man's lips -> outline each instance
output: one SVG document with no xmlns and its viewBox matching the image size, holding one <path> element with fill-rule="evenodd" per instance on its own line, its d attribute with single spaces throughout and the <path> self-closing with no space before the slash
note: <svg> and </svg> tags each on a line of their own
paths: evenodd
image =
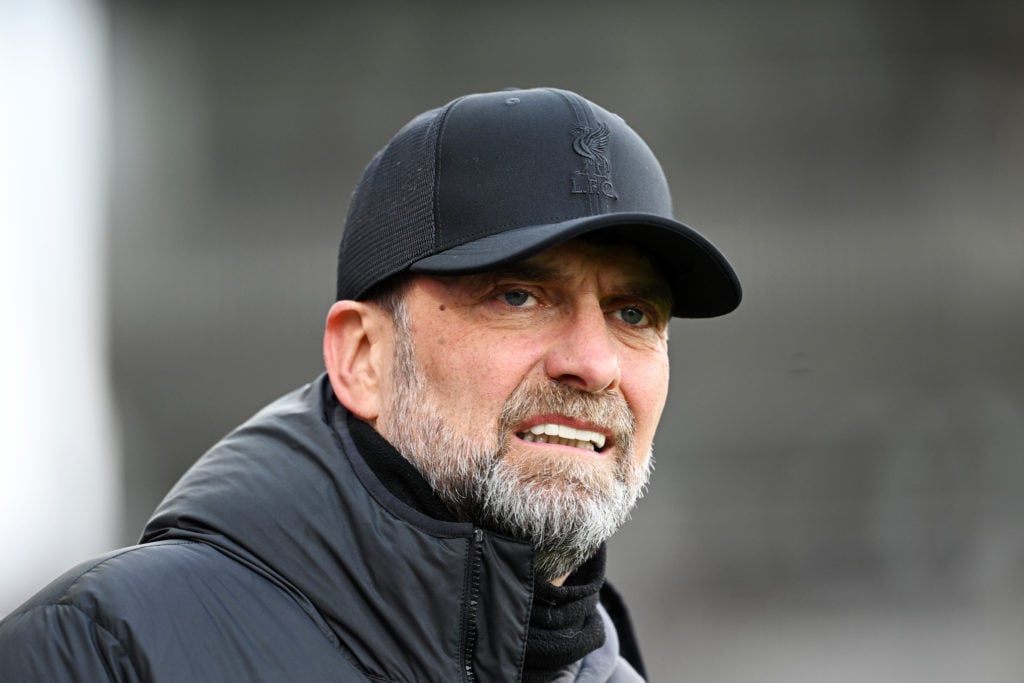
<svg viewBox="0 0 1024 683">
<path fill-rule="evenodd" d="M 562 445 L 598 452 L 602 451 L 606 444 L 607 438 L 605 434 L 590 428 L 565 424 L 561 421 L 557 422 L 536 420 L 516 433 L 519 438 L 529 442 Z"/>
</svg>

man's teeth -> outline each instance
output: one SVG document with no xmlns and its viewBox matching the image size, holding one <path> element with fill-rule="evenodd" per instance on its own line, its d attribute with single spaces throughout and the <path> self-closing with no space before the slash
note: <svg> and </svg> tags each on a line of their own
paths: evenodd
<svg viewBox="0 0 1024 683">
<path fill-rule="evenodd" d="M 604 435 L 593 431 L 575 428 L 559 424 L 546 423 L 534 425 L 518 436 L 526 441 L 565 445 L 590 450 L 599 450 L 604 447 L 606 439 Z"/>
</svg>

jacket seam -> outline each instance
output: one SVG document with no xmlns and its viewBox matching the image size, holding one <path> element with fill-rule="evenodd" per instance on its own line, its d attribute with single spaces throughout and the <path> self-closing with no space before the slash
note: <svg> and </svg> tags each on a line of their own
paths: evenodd
<svg viewBox="0 0 1024 683">
<path fill-rule="evenodd" d="M 39 606 L 56 605 L 63 605 L 74 606 L 79 609 L 82 609 L 70 600 L 69 595 L 76 586 L 88 575 L 94 572 L 104 565 L 122 556 L 139 550 L 145 543 L 124 548 L 114 554 L 110 555 L 98 562 L 91 564 L 87 567 L 71 581 L 62 593 L 53 600 L 45 605 Z M 166 541 L 166 545 L 181 545 L 198 543 L 195 541 Z"/>
<path fill-rule="evenodd" d="M 95 617 L 91 615 L 80 606 L 73 603 L 67 603 L 68 606 L 83 614 L 86 618 L 98 628 L 101 629 L 117 642 L 125 654 L 126 659 L 131 666 L 132 670 L 136 677 L 141 677 L 139 674 L 139 668 L 132 654 L 132 649 L 127 647 L 125 643 L 112 631 Z"/>
<path fill-rule="evenodd" d="M 55 600 L 53 604 L 60 604 L 60 600 L 66 598 L 71 591 L 75 588 L 84 577 L 111 561 L 136 550 L 140 546 L 130 546 L 113 555 L 106 557 L 100 561 L 89 565 L 79 574 L 74 579 L 61 594 L 59 599 Z M 188 543 L 188 541 L 181 541 L 176 544 L 181 544 Z"/>
<path fill-rule="evenodd" d="M 97 617 L 84 609 L 79 605 L 67 599 L 64 593 L 59 600 L 35 606 L 18 614 L 19 617 L 25 617 L 37 612 L 59 608 L 69 608 L 82 615 L 88 622 L 108 635 L 118 644 L 125 655 L 126 661 L 130 664 L 133 674 L 138 678 L 142 678 L 139 674 L 140 669 L 132 653 L 132 649 Z M 105 667 L 110 663 L 102 657 Z"/>
</svg>

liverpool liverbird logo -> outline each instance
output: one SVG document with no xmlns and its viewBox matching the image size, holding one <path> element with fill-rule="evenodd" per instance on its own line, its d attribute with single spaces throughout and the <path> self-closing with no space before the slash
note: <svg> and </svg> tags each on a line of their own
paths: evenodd
<svg viewBox="0 0 1024 683">
<path fill-rule="evenodd" d="M 573 150 L 584 159 L 584 170 L 574 172 L 571 178 L 571 192 L 577 194 L 600 194 L 613 199 L 618 199 L 611 181 L 610 165 L 607 153 L 610 134 L 608 126 L 603 122 L 595 129 L 588 127 L 578 127 L 573 130 Z"/>
</svg>

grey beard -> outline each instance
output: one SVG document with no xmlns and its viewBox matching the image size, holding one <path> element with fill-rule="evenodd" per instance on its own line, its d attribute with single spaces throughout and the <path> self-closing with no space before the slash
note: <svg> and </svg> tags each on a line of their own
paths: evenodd
<svg viewBox="0 0 1024 683">
<path fill-rule="evenodd" d="M 633 416 L 621 395 L 593 395 L 554 381 L 545 386 L 520 386 L 507 401 L 489 444 L 457 431 L 430 392 L 416 360 L 402 310 L 396 311 L 396 341 L 392 398 L 376 424 L 381 434 L 418 469 L 434 490 L 459 519 L 532 543 L 535 549 L 535 574 L 547 582 L 571 573 L 588 559 L 627 519 L 637 500 L 643 495 L 653 466 L 653 454 L 639 461 L 632 454 Z M 531 459 L 530 463 L 516 462 L 508 457 L 508 437 L 510 430 L 533 414 L 563 414 L 605 426 L 612 430 L 617 460 L 614 468 L 597 468 L 594 463 L 574 457 Z"/>
<path fill-rule="evenodd" d="M 634 486 L 619 478 L 600 487 L 588 485 L 585 478 L 568 471 L 561 475 L 553 471 L 534 477 L 525 477 L 501 457 L 492 460 L 474 489 L 480 492 L 469 512 L 469 518 L 486 527 L 531 542 L 535 549 L 535 573 L 543 580 L 550 581 L 570 574 L 595 554 L 602 543 L 613 535 L 626 520 L 648 481 L 651 461 L 637 473 Z"/>
</svg>

